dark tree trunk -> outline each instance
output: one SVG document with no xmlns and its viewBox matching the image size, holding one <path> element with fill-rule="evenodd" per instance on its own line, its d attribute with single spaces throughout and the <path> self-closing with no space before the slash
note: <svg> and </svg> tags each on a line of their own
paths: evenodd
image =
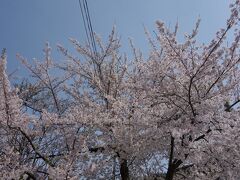
<svg viewBox="0 0 240 180">
<path fill-rule="evenodd" d="M 166 180 L 173 180 L 174 172 L 175 171 L 173 165 L 172 160 L 173 162 L 174 147 L 174 137 L 171 136 L 171 148 L 169 156 L 168 168 L 166 176 Z"/>
<path fill-rule="evenodd" d="M 173 180 L 174 174 L 174 169 L 173 168 L 169 168 L 166 176 L 166 180 Z"/>
<path fill-rule="evenodd" d="M 182 160 L 174 159 L 173 161 L 174 155 L 174 137 L 171 137 L 171 148 L 169 156 L 169 160 L 167 173 L 166 176 L 166 180 L 173 180 L 174 176 L 175 173 L 178 167 L 183 163 Z"/>
<path fill-rule="evenodd" d="M 127 160 L 126 159 L 122 159 L 121 161 L 120 159 L 120 172 L 122 180 L 129 180 L 129 171 L 127 163 Z"/>
</svg>

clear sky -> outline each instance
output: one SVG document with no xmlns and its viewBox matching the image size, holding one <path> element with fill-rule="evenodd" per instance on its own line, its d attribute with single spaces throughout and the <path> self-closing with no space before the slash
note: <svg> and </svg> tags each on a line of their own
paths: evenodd
<svg viewBox="0 0 240 180">
<path fill-rule="evenodd" d="M 121 37 L 124 52 L 129 53 L 128 37 L 133 38 L 136 45 L 141 48 L 144 52 L 148 51 L 147 41 L 144 35 L 143 24 L 148 28 L 151 33 L 155 28 L 155 20 L 162 20 L 172 28 L 178 20 L 180 28 L 180 33 L 190 32 L 194 26 L 196 19 L 200 16 L 202 20 L 200 26 L 200 30 L 199 39 L 203 42 L 208 42 L 218 29 L 224 26 L 230 12 L 228 7 L 231 0 L 88 0 L 89 8 L 91 15 L 94 31 L 101 35 L 105 40 L 114 23 L 117 27 L 118 33 Z M 56 44 L 59 43 L 67 47 L 71 47 L 68 38 L 71 37 L 75 38 L 84 43 L 86 39 L 82 20 L 80 14 L 80 10 L 78 0 L 0 0 L 0 48 L 7 48 L 9 71 L 13 71 L 18 65 L 16 58 L 17 52 L 30 59 L 34 57 L 40 59 L 43 57 L 42 50 L 46 41 L 49 41 L 53 49 L 53 55 L 57 58 Z"/>
</svg>

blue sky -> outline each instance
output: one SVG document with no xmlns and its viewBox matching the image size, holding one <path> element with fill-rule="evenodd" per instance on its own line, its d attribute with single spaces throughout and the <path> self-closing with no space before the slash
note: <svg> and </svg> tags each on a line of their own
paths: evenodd
<svg viewBox="0 0 240 180">
<path fill-rule="evenodd" d="M 173 27 L 178 20 L 180 28 L 180 33 L 190 32 L 194 26 L 196 19 L 200 16 L 202 20 L 200 26 L 200 33 L 198 37 L 201 42 L 208 42 L 218 29 L 224 26 L 230 12 L 228 7 L 231 1 L 227 0 L 88 0 L 94 31 L 101 35 L 105 40 L 111 29 L 114 23 L 117 27 L 118 33 L 121 37 L 123 47 L 122 51 L 129 53 L 128 37 L 133 38 L 136 45 L 146 53 L 148 50 L 147 42 L 144 35 L 143 24 L 148 28 L 151 33 L 154 29 L 156 20 L 163 20 L 167 26 Z M 42 50 L 46 41 L 49 41 L 53 49 L 53 56 L 56 58 L 62 57 L 57 54 L 56 45 L 59 43 L 70 48 L 69 37 L 75 38 L 84 43 L 86 40 L 83 24 L 80 14 L 80 10 L 78 0 L 1 0 L 0 5 L 0 48 L 7 48 L 8 56 L 8 64 L 9 72 L 13 71 L 16 67 L 22 67 L 17 63 L 16 56 L 18 52 L 29 59 L 36 58 L 41 59 L 43 56 Z"/>
</svg>

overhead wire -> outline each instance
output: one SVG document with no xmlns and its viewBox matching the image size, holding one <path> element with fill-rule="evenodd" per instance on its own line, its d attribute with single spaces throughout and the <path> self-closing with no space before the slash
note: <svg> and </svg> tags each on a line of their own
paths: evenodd
<svg viewBox="0 0 240 180">
<path fill-rule="evenodd" d="M 84 25 L 85 32 L 87 37 L 87 39 L 91 52 L 95 57 L 96 59 L 97 55 L 97 50 L 95 38 L 94 34 L 91 20 L 89 11 L 88 4 L 86 0 L 82 0 L 82 3 L 81 0 L 79 0 L 79 3 L 82 17 Z"/>
<path fill-rule="evenodd" d="M 92 38 L 93 46 L 95 53 L 97 53 L 96 42 L 95 43 L 95 38 L 92 26 L 91 19 L 89 14 L 89 10 L 87 0 L 84 0 L 86 7 L 85 5 L 86 9 L 86 14 L 88 18 L 89 22 L 90 29 L 90 33 Z"/>
<path fill-rule="evenodd" d="M 83 21 L 84 25 L 84 27 L 87 39 L 88 44 L 91 50 L 91 47 L 89 35 L 87 27 L 86 21 L 85 17 L 86 18 L 84 14 L 82 2 L 81 4 L 81 0 L 79 0 L 79 4 L 80 8 Z"/>
</svg>

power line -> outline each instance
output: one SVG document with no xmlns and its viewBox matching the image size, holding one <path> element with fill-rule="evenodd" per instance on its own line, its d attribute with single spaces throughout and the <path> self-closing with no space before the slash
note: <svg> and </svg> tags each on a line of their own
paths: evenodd
<svg viewBox="0 0 240 180">
<path fill-rule="evenodd" d="M 89 20 L 90 31 L 92 39 L 94 50 L 97 54 L 96 42 L 95 41 L 95 37 L 93 31 L 91 20 L 89 13 L 89 8 L 88 7 L 87 0 L 84 0 L 85 2 L 87 14 L 87 16 Z"/>
<path fill-rule="evenodd" d="M 79 0 L 79 3 L 82 17 L 84 25 L 84 27 L 87 38 L 88 43 L 92 54 L 96 57 L 97 57 L 97 49 L 96 45 L 95 38 L 93 31 L 93 29 L 92 25 L 89 11 L 88 4 L 86 0 L 82 0 L 82 3 L 81 0 Z"/>
<path fill-rule="evenodd" d="M 91 20 L 89 14 L 88 8 L 86 2 L 86 0 L 83 0 L 83 4 L 84 10 L 86 16 L 87 22 L 89 32 L 90 40 L 91 38 L 91 43 L 94 54 L 95 56 L 96 51 L 95 50 L 94 41 L 95 41 L 93 32 L 91 26 Z"/>
<path fill-rule="evenodd" d="M 79 0 L 79 3 L 82 17 L 84 23 L 84 27 L 87 39 L 90 49 L 91 48 L 89 36 L 88 29 L 87 28 L 85 16 L 83 10 L 83 6 L 81 2 L 81 0 Z"/>
</svg>

